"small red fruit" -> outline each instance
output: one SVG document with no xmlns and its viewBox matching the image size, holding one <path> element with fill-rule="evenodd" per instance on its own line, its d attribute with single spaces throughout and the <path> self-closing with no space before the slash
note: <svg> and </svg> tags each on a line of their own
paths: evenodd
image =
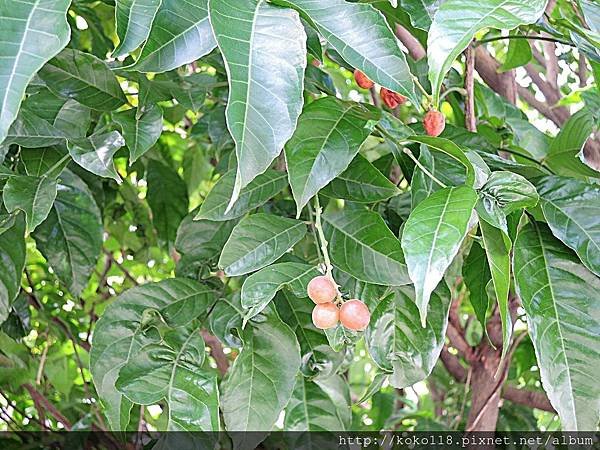
<svg viewBox="0 0 600 450">
<path fill-rule="evenodd" d="M 429 110 L 425 115 L 423 119 L 423 125 L 427 135 L 436 137 L 440 135 L 443 131 L 445 127 L 445 119 L 444 115 L 440 112 L 435 110 Z"/>
<path fill-rule="evenodd" d="M 358 86 L 364 89 L 369 89 L 374 86 L 374 84 L 364 73 L 357 69 L 355 69 L 354 73 L 354 77 L 356 82 Z"/>
<path fill-rule="evenodd" d="M 368 307 L 361 300 L 353 299 L 346 302 L 341 306 L 340 313 L 340 321 L 345 328 L 356 331 L 362 331 L 367 327 L 370 321 L 370 313 Z"/>
<path fill-rule="evenodd" d="M 308 295 L 314 303 L 321 304 L 331 302 L 336 298 L 338 293 L 336 285 L 330 277 L 324 275 L 322 276 L 317 276 L 310 281 L 307 287 L 307 291 Z"/>
<path fill-rule="evenodd" d="M 339 320 L 339 310 L 334 303 L 322 303 L 315 306 L 312 313 L 312 319 L 313 323 L 317 328 L 322 329 L 327 329 L 332 328 L 336 326 Z"/>
<path fill-rule="evenodd" d="M 404 96 L 395 92 L 382 87 L 380 91 L 380 96 L 385 105 L 389 107 L 390 109 L 394 109 L 398 106 L 404 104 L 408 99 Z"/>
</svg>

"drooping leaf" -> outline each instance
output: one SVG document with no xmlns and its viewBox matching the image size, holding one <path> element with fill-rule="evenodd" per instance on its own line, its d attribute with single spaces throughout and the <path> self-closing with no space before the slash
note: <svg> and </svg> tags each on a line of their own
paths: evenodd
<svg viewBox="0 0 600 450">
<path fill-rule="evenodd" d="M 165 399 L 169 408 L 168 420 L 165 431 L 219 431 L 219 399 L 216 373 L 212 373 L 202 368 L 205 357 L 205 344 L 198 330 L 191 326 L 172 329 L 166 332 L 160 343 L 150 343 L 142 347 L 126 361 L 119 371 L 115 386 L 125 396 L 134 403 L 146 405 L 155 404 Z"/>
<path fill-rule="evenodd" d="M 297 207 L 297 216 L 299 216 L 303 208 L 317 192 L 344 171 L 357 154 L 362 144 L 372 131 L 378 115 L 375 109 L 355 102 L 344 102 L 334 97 L 328 96 L 313 102 L 306 107 L 300 116 L 297 129 L 285 147 L 285 152 L 290 184 Z"/>
<path fill-rule="evenodd" d="M 466 235 L 477 198 L 476 192 L 471 187 L 463 186 L 443 189 L 434 193 L 418 205 L 411 213 L 404 227 L 401 242 L 405 257 L 409 275 L 415 286 L 416 296 L 415 302 L 419 310 L 422 326 L 426 325 L 427 310 L 430 294 L 442 279 L 445 272 L 458 252 L 461 244 Z"/>
<path fill-rule="evenodd" d="M 446 0 L 441 4 L 434 17 L 428 34 L 427 55 L 429 66 L 429 77 L 432 87 L 434 105 L 438 105 L 440 90 L 443 80 L 453 62 L 468 45 L 476 33 L 484 28 L 512 29 L 522 24 L 534 23 L 543 14 L 547 0 L 532 0 L 524 3 L 518 0 L 487 0 L 483 2 L 475 0 Z"/>
<path fill-rule="evenodd" d="M 219 221 L 235 219 L 260 206 L 281 191 L 287 185 L 285 172 L 280 172 L 270 169 L 258 176 L 244 188 L 240 192 L 238 200 L 228 212 L 225 211 L 233 193 L 236 175 L 236 171 L 232 170 L 223 175 L 217 182 L 204 201 L 195 219 L 205 219 Z"/>
<path fill-rule="evenodd" d="M 3 191 L 3 199 L 8 212 L 13 212 L 17 210 L 22 210 L 26 216 L 27 230 L 31 232 L 41 223 L 45 220 L 49 213 L 57 193 L 57 183 L 55 179 L 46 177 L 21 176 L 9 177 Z"/>
<path fill-rule="evenodd" d="M 510 39 L 507 53 L 503 62 L 499 69 L 499 72 L 505 72 L 526 65 L 533 57 L 531 47 L 527 39 Z"/>
<path fill-rule="evenodd" d="M 208 323 L 211 333 L 218 337 L 221 342 L 232 347 L 241 347 L 241 341 L 239 337 L 242 330 L 242 319 L 244 312 L 240 300 L 240 292 L 238 291 L 227 297 L 220 298 L 216 303 L 209 317 Z"/>
<path fill-rule="evenodd" d="M 409 14 L 411 23 L 415 27 L 427 31 L 430 27 L 434 16 L 437 10 L 444 0 L 400 0 L 401 7 Z"/>
<path fill-rule="evenodd" d="M 66 17 L 70 4 L 70 0 L 25 0 L 17 3 L 4 3 L 0 11 L 0 41 L 3 47 L 2 58 L 2 75 L 0 79 L 0 144 L 6 137 L 9 129 L 16 117 L 27 86 L 37 71 L 50 59 L 60 52 L 69 43 L 70 29 Z"/>
<path fill-rule="evenodd" d="M 540 202 L 543 213 L 553 234 L 566 245 L 575 251 L 585 266 L 600 277 L 600 213 L 600 188 L 596 185 L 564 177 L 549 176 L 536 181 L 536 185 L 540 195 Z"/>
<path fill-rule="evenodd" d="M 520 230 L 515 244 L 514 257 L 514 268 L 517 291 L 526 313 L 531 338 L 534 346 L 543 387 L 561 419 L 563 430 L 575 431 L 596 429 L 600 417 L 600 387 L 596 381 L 596 375 L 600 369 L 600 351 L 597 341 L 600 322 L 597 311 L 600 300 L 600 280 L 585 268 L 569 250 L 561 245 L 544 225 L 537 223 L 528 223 Z"/>
<path fill-rule="evenodd" d="M 395 388 L 403 388 L 414 384 L 426 378 L 431 372 L 438 358 L 443 346 L 448 319 L 448 313 L 450 302 L 450 294 L 446 286 L 441 286 L 431 295 L 431 310 L 427 317 L 427 323 L 425 327 L 421 326 L 418 309 L 414 301 L 414 289 L 407 286 L 396 290 L 380 302 L 372 313 L 371 322 L 365 335 L 369 353 L 377 365 L 387 372 L 391 373 L 390 382 Z"/>
<path fill-rule="evenodd" d="M 119 44 L 114 51 L 112 56 L 116 58 L 131 52 L 139 47 L 147 38 L 154 18 L 158 9 L 161 4 L 161 0 L 117 0 L 115 10 L 116 31 L 119 38 Z"/>
<path fill-rule="evenodd" d="M 121 128 L 125 143 L 129 149 L 130 155 L 130 164 L 133 164 L 136 160 L 150 149 L 158 140 L 162 132 L 163 121 L 162 110 L 157 106 L 152 106 L 139 113 L 138 109 L 132 109 L 120 112 L 113 115 L 114 120 Z"/>
<path fill-rule="evenodd" d="M 304 71 L 306 66 L 306 34 L 296 11 L 277 7 L 262 0 L 209 0 L 210 20 L 228 71 L 230 89 L 226 112 L 228 126 L 236 145 L 237 173 L 229 208 L 234 205 L 242 189 L 258 175 L 264 172 L 279 153 L 294 131 L 303 103 L 302 95 Z"/>
<path fill-rule="evenodd" d="M 94 134 L 87 138 L 73 140 L 69 140 L 67 147 L 71 156 L 75 162 L 85 169 L 99 176 L 104 177 L 111 178 L 120 183 L 121 179 L 114 166 L 113 157 L 116 152 L 125 145 L 125 141 L 120 133 L 116 131 L 111 132 L 102 134 Z"/>
<path fill-rule="evenodd" d="M 156 283 L 151 283 L 136 287 L 125 292 L 109 305 L 97 323 L 94 332 L 94 339 L 90 356 L 90 366 L 95 386 L 104 408 L 110 427 L 114 430 L 126 430 L 129 422 L 132 403 L 118 391 L 115 385 L 121 369 L 146 345 L 161 342 L 155 327 L 164 324 L 174 328 L 184 326 L 197 317 L 207 313 L 215 299 L 212 290 L 190 279 L 169 279 Z M 187 428 L 180 422 L 176 429 Z M 183 408 L 187 405 L 175 405 Z M 150 392 L 145 393 L 149 396 L 155 388 Z"/>
<path fill-rule="evenodd" d="M 90 191 L 83 181 L 69 170 L 64 170 L 61 175 L 57 188 L 56 199 L 47 219 L 38 226 L 33 234 L 38 248 L 47 260 L 59 279 L 69 290 L 75 296 L 79 295 L 85 287 L 101 253 L 103 229 L 100 212 Z"/>
<path fill-rule="evenodd" d="M 491 274 L 484 248 L 477 243 L 473 243 L 469 254 L 465 261 L 463 268 L 463 273 L 464 281 L 469 291 L 469 299 L 478 320 L 482 326 L 483 330 L 486 330 L 486 319 L 489 308 L 489 296 L 487 290 L 487 285 L 491 280 Z"/>
<path fill-rule="evenodd" d="M 163 0 L 154 19 L 146 42 L 136 63 L 133 68 L 141 72 L 164 72 L 192 62 L 211 52 L 215 48 L 216 44 L 209 20 L 208 13 L 208 0 L 198 0 L 194 2 L 183 2 L 176 0 Z"/>
<path fill-rule="evenodd" d="M 26 257 L 25 236 L 25 219 L 22 214 L 18 214 L 16 218 L 10 223 L 6 224 L 11 225 L 0 234 L 0 325 L 7 319 L 11 308 L 11 304 L 18 294 L 19 290 Z"/>
<path fill-rule="evenodd" d="M 223 268 L 227 276 L 240 276 L 260 269 L 274 262 L 306 235 L 306 227 L 303 222 L 296 220 L 263 213 L 259 213 L 244 218 L 236 225 L 223 249 L 219 262 L 219 267 Z"/>
<path fill-rule="evenodd" d="M 323 218 L 325 222 L 324 232 L 329 245 L 329 250 L 332 261 L 335 266 L 359 280 L 370 283 L 397 286 L 411 283 L 410 282 L 400 243 L 387 226 L 379 214 L 371 211 L 359 209 L 350 210 L 346 209 L 339 212 L 325 214 Z"/>
<path fill-rule="evenodd" d="M 383 15 L 369 4 L 356 2 L 351 3 L 344 0 L 276 0 L 276 3 L 295 8 L 314 25 L 319 32 L 348 64 L 362 71 L 369 78 L 380 85 L 406 96 L 416 105 L 420 104 L 419 97 L 415 92 L 413 81 L 405 56 L 399 46 L 398 42 Z"/>
<path fill-rule="evenodd" d="M 264 439 L 273 426 L 292 395 L 296 378 L 300 367 L 300 350 L 295 334 L 278 316 L 272 308 L 265 316 L 265 321 L 246 327 L 242 336 L 243 348 L 222 383 L 221 407 L 227 431 L 261 431 L 265 433 L 242 433 L 233 435 L 235 449 L 253 448 Z"/>
<path fill-rule="evenodd" d="M 63 143 L 66 137 L 63 131 L 57 128 L 36 114 L 28 108 L 22 107 L 7 133 L 4 146 L 12 143 L 29 148 L 38 148 Z"/>
<path fill-rule="evenodd" d="M 88 53 L 73 49 L 67 48 L 43 66 L 38 74 L 52 92 L 63 97 L 76 100 L 84 105 L 97 110 L 110 111 L 115 109 L 128 102 L 117 79 L 105 62 Z"/>
<path fill-rule="evenodd" d="M 301 263 L 289 262 L 284 262 L 266 267 L 251 275 L 244 281 L 241 292 L 241 305 L 247 310 L 244 318 L 245 322 L 260 313 L 269 303 L 275 296 L 278 291 L 282 289 L 290 289 L 296 297 L 307 297 L 307 286 L 311 279 L 320 275 L 317 267 Z"/>
</svg>

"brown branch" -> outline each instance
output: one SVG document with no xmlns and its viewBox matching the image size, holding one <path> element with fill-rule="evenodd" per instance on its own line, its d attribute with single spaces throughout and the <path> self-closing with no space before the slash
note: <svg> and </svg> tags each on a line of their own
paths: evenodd
<svg viewBox="0 0 600 450">
<path fill-rule="evenodd" d="M 486 83 L 496 92 L 506 98 L 510 103 L 515 104 L 517 91 L 516 88 L 516 83 L 514 75 L 514 71 L 509 71 L 499 74 L 498 69 L 500 65 L 492 55 L 482 46 L 477 46 L 475 52 L 475 69 Z"/>
<path fill-rule="evenodd" d="M 201 333 L 207 346 L 210 347 L 211 355 L 215 360 L 218 369 L 222 376 L 227 372 L 229 366 L 229 361 L 223 350 L 222 346 L 220 342 L 216 337 L 211 334 L 206 330 L 202 330 Z"/>
<path fill-rule="evenodd" d="M 26 383 L 22 385 L 29 393 L 36 406 L 37 404 L 38 410 L 42 407 L 52 415 L 57 421 L 61 423 L 67 431 L 71 431 L 72 426 L 69 420 L 47 399 L 29 383 Z"/>
<path fill-rule="evenodd" d="M 545 393 L 541 391 L 533 391 L 524 389 L 520 389 L 512 386 L 504 386 L 502 392 L 502 398 L 510 401 L 514 403 L 534 408 L 545 411 L 556 413 Z"/>
<path fill-rule="evenodd" d="M 418 60 L 426 56 L 425 50 L 418 40 L 405 28 L 402 25 L 398 24 L 396 26 L 396 35 L 402 43 L 408 50 L 410 55 L 413 59 Z"/>
<path fill-rule="evenodd" d="M 465 382 L 467 375 L 467 371 L 460 362 L 459 358 L 449 352 L 446 346 L 444 346 L 440 354 L 440 358 L 443 364 L 446 369 L 452 376 L 456 381 L 461 382 Z"/>
<path fill-rule="evenodd" d="M 587 74 L 587 65 L 585 56 L 581 52 L 579 55 L 578 66 L 578 68 L 579 86 L 583 88 L 587 86 L 588 75 Z"/>
<path fill-rule="evenodd" d="M 475 56 L 473 48 L 469 45 L 466 50 L 465 55 L 466 55 L 465 72 L 465 88 L 466 92 L 465 109 L 465 127 L 472 132 L 476 132 L 476 119 L 475 114 L 474 91 L 474 70 Z"/>
</svg>

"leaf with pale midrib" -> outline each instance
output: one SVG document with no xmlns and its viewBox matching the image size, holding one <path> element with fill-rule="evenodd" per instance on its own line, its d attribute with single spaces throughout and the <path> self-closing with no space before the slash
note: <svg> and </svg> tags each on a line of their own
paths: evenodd
<svg viewBox="0 0 600 450">
<path fill-rule="evenodd" d="M 163 126 L 162 109 L 154 104 L 140 113 L 138 109 L 132 109 L 116 113 L 113 117 L 116 123 L 120 125 L 125 143 L 129 149 L 130 155 L 130 164 L 132 164 L 152 147 L 158 140 L 162 132 Z"/>
<path fill-rule="evenodd" d="M 161 0 L 116 0 L 115 14 L 116 28 L 116 32 L 120 42 L 118 46 L 111 55 L 115 58 L 119 57 L 131 52 L 144 42 L 148 36 L 154 18 L 158 9 L 161 4 Z"/>
<path fill-rule="evenodd" d="M 104 177 L 111 178 L 120 183 L 121 179 L 115 168 L 113 160 L 113 156 L 121 147 L 125 145 L 125 141 L 119 132 L 113 131 L 109 133 L 91 135 L 86 138 L 70 140 L 67 145 L 69 153 L 75 162 L 85 169 L 99 176 Z"/>
<path fill-rule="evenodd" d="M 3 199 L 8 212 L 13 212 L 17 210 L 21 210 L 25 212 L 27 221 L 27 228 L 30 233 L 41 223 L 45 220 L 49 213 L 57 193 L 57 183 L 55 179 L 46 177 L 20 176 L 10 177 L 4 187 L 3 194 Z"/>
</svg>

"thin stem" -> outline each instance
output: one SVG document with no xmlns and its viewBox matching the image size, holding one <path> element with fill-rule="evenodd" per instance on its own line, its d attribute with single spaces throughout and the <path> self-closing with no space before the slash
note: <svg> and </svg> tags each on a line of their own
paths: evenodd
<svg viewBox="0 0 600 450">
<path fill-rule="evenodd" d="M 418 77 L 413 75 L 413 80 L 415 84 L 426 98 L 431 102 L 432 101 L 432 97 L 431 96 L 420 83 Z"/>
<path fill-rule="evenodd" d="M 513 149 L 507 147 L 503 147 L 502 146 L 501 151 L 509 153 L 513 155 L 521 157 L 529 161 L 534 163 L 547 171 L 548 173 L 555 174 L 555 172 L 553 171 L 545 165 L 543 161 L 541 162 L 530 156 Z"/>
<path fill-rule="evenodd" d="M 440 102 L 449 94 L 453 92 L 457 92 L 461 94 L 462 96 L 466 96 L 467 92 L 464 88 L 460 87 L 453 87 L 444 91 L 440 96 Z"/>
<path fill-rule="evenodd" d="M 443 188 L 444 188 L 448 187 L 438 179 L 426 168 L 421 164 L 411 151 L 411 150 L 405 147 L 404 149 L 403 147 L 403 152 L 408 155 L 415 164 L 420 169 L 435 182 Z"/>
<path fill-rule="evenodd" d="M 50 169 L 45 172 L 51 174 L 52 174 L 52 172 L 62 165 L 69 157 L 70 159 L 70 154 L 67 152 L 63 157 L 52 166 L 51 167 Z"/>
<path fill-rule="evenodd" d="M 310 204 L 310 203 L 306 206 L 308 206 L 310 221 L 309 225 L 315 242 L 319 261 L 323 263 L 324 259 L 319 244 L 319 239 L 317 235 L 316 228 L 314 225 L 315 220 L 314 219 L 314 215 L 313 210 Z"/>
<path fill-rule="evenodd" d="M 545 36 L 539 36 L 517 35 L 508 35 L 506 36 L 499 36 L 488 38 L 482 39 L 475 42 L 475 46 L 481 45 L 485 43 L 492 42 L 500 40 L 513 39 L 522 39 L 535 40 L 548 41 L 562 44 L 570 46 L 574 46 L 571 42 L 559 39 L 549 37 Z"/>
<path fill-rule="evenodd" d="M 326 269 L 326 275 L 332 278 L 332 266 L 330 258 L 327 250 L 328 244 L 323 231 L 321 220 L 322 209 L 319 202 L 318 195 L 315 198 L 315 227 L 318 233 L 320 243 L 321 251 L 322 252 Z"/>
</svg>

